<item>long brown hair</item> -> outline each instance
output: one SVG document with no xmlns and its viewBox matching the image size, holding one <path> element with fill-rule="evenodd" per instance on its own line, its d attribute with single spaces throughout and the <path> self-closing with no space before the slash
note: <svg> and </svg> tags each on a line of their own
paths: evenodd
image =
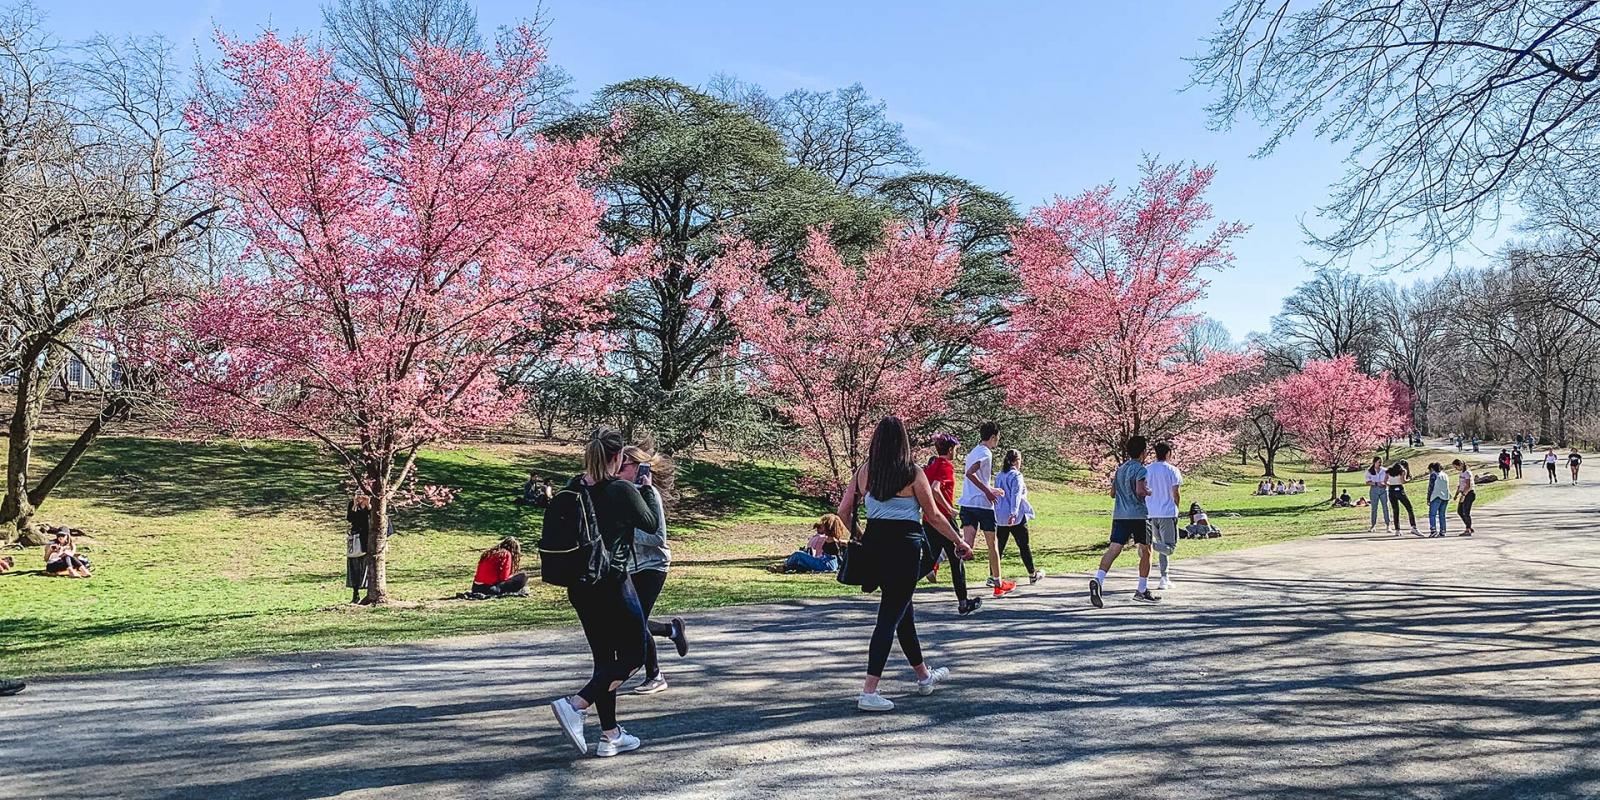
<svg viewBox="0 0 1600 800">
<path fill-rule="evenodd" d="M 815 526 L 815 531 L 830 538 L 836 542 L 842 543 L 850 539 L 850 534 L 842 519 L 836 514 L 830 513 L 822 516 Z"/>
<path fill-rule="evenodd" d="M 895 496 L 916 478 L 917 468 L 912 458 L 908 435 L 902 421 L 896 416 L 890 415 L 883 418 L 876 427 L 869 444 L 867 464 L 867 493 L 879 501 L 886 501 Z"/>
<path fill-rule="evenodd" d="M 670 496 L 675 478 L 676 466 L 673 461 L 637 445 L 628 445 L 622 451 L 624 459 L 651 466 L 651 480 L 659 495 L 664 499 Z"/>
<path fill-rule="evenodd" d="M 519 571 L 521 551 L 521 543 L 516 537 L 505 537 L 495 546 L 483 552 L 479 559 L 487 557 L 497 551 L 504 551 L 511 557 L 511 569 L 513 573 Z"/>
</svg>

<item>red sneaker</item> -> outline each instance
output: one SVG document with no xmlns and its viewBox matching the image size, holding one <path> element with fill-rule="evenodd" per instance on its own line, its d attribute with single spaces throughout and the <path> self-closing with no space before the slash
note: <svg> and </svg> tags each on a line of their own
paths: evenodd
<svg viewBox="0 0 1600 800">
<path fill-rule="evenodd" d="M 998 598 L 1006 595 L 1014 591 L 1016 587 L 1015 581 L 1002 580 L 999 585 L 994 588 L 994 597 Z"/>
</svg>

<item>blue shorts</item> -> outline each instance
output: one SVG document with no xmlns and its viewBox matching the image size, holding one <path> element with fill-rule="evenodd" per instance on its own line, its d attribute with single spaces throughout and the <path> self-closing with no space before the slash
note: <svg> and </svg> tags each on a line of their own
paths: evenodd
<svg viewBox="0 0 1600 800">
<path fill-rule="evenodd" d="M 959 510 L 961 527 L 971 527 L 985 531 L 992 532 L 996 530 L 996 517 L 993 509 L 961 506 Z"/>
<path fill-rule="evenodd" d="M 1146 519 L 1113 519 L 1109 542 L 1125 546 L 1131 542 L 1138 544 L 1149 544 L 1149 538 Z"/>
</svg>

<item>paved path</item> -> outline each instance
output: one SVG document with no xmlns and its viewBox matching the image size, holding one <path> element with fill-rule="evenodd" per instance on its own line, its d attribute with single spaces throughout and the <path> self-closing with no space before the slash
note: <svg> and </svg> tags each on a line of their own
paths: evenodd
<svg viewBox="0 0 1600 800">
<path fill-rule="evenodd" d="M 919 595 L 920 624 L 931 659 L 954 669 L 948 688 L 929 698 L 914 697 L 902 662 L 883 688 L 899 705 L 892 714 L 867 716 L 853 710 L 873 604 L 861 598 L 739 608 L 694 617 L 694 652 L 667 665 L 674 689 L 656 697 L 622 699 L 623 722 L 645 739 L 645 749 L 610 760 L 574 757 L 543 702 L 580 684 L 588 651 L 571 631 L 537 632 L 36 682 L 25 694 L 0 702 L 0 797 L 283 798 L 342 797 L 828 798 L 871 797 L 1280 798 L 1483 798 L 1600 796 L 1600 491 L 1590 486 L 1530 487 L 1482 512 L 1475 539 L 1399 540 L 1355 532 L 1178 563 L 1179 586 L 1160 607 L 1135 606 L 1127 573 L 1113 574 L 1106 610 L 1088 608 L 1081 577 L 1053 578 L 971 621 L 956 618 L 946 587 Z"/>
</svg>

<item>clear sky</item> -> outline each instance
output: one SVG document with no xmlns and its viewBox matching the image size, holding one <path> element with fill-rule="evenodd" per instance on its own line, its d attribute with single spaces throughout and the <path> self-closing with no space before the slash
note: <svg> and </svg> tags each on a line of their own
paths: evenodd
<svg viewBox="0 0 1600 800">
<path fill-rule="evenodd" d="M 884 100 L 932 169 L 954 173 L 1010 195 L 1024 211 L 1057 195 L 1071 195 L 1100 182 L 1132 180 L 1142 154 L 1215 164 L 1219 172 L 1210 197 L 1220 217 L 1246 222 L 1252 228 L 1235 249 L 1237 266 L 1214 277 L 1201 309 L 1224 323 L 1236 337 L 1264 328 L 1285 294 L 1309 275 L 1304 261 L 1321 255 L 1304 243 L 1301 220 L 1316 227 L 1315 211 L 1343 170 L 1341 149 L 1307 136 L 1296 137 L 1266 159 L 1250 158 L 1265 136 L 1247 120 L 1229 134 L 1206 129 L 1204 93 L 1183 91 L 1189 73 L 1184 57 L 1197 53 L 1224 0 L 1176 0 L 1112 3 L 1091 0 L 977 3 L 940 0 L 812 0 L 802 3 L 696 0 L 544 0 L 553 23 L 551 59 L 572 73 L 580 99 L 607 83 L 643 75 L 663 75 L 696 85 L 718 72 L 728 72 L 779 94 L 794 88 L 827 89 L 858 82 Z M 98 32 L 161 33 L 189 50 L 192 42 L 207 50 L 212 26 L 243 35 L 264 28 L 315 33 L 320 25 L 320 5 L 309 0 L 209 0 L 205 1 L 45 0 L 50 29 L 67 41 Z M 479 20 L 487 28 L 514 23 L 533 3 L 483 0 Z M 1457 255 L 1468 264 L 1483 260 L 1475 251 Z"/>
</svg>

